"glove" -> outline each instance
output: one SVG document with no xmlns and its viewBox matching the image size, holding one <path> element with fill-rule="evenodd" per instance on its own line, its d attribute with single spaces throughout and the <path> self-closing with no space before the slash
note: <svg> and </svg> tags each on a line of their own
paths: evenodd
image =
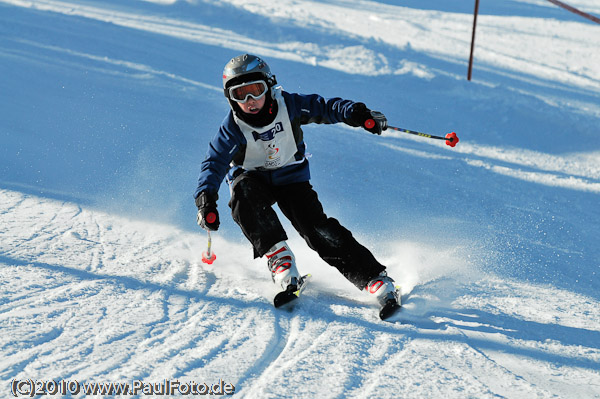
<svg viewBox="0 0 600 399">
<path fill-rule="evenodd" d="M 355 103 L 351 112 L 350 121 L 352 126 L 359 126 L 372 133 L 380 135 L 382 131 L 387 129 L 387 118 L 381 112 L 369 110 L 364 103 Z"/>
<path fill-rule="evenodd" d="M 212 195 L 206 192 L 202 192 L 196 199 L 196 204 L 198 208 L 197 219 L 198 225 L 204 229 L 214 231 L 218 230 L 220 224 L 218 211 L 217 210 L 217 203 L 218 195 Z"/>
</svg>

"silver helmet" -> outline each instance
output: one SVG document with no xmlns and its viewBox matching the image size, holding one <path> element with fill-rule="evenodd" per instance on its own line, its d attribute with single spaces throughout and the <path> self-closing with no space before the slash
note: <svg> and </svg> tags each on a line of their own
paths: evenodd
<svg viewBox="0 0 600 399">
<path fill-rule="evenodd" d="M 269 87 L 273 87 L 277 82 L 269 67 L 266 62 L 259 57 L 249 54 L 244 54 L 233 58 L 225 65 L 223 72 L 223 86 L 225 97 L 229 98 L 228 88 L 234 85 L 255 80 L 264 80 Z"/>
</svg>

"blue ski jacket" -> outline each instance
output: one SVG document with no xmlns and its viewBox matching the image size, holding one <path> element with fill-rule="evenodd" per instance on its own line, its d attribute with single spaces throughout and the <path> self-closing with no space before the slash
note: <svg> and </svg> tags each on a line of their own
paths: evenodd
<svg viewBox="0 0 600 399">
<path fill-rule="evenodd" d="M 278 114 L 287 111 L 290 124 L 284 123 L 283 126 L 291 126 L 296 148 L 293 161 L 279 167 L 269 169 L 258 167 L 250 169 L 259 174 L 270 184 L 279 185 L 308 181 L 310 177 L 308 161 L 305 156 L 305 144 L 301 126 L 309 123 L 330 124 L 343 122 L 351 126 L 356 126 L 351 120 L 351 115 L 355 102 L 339 98 L 326 99 L 317 94 L 307 95 L 287 92 L 278 88 L 285 103 L 285 107 L 279 107 L 277 118 L 286 116 Z M 222 182 L 226 175 L 229 183 L 233 182 L 233 178 L 245 170 L 243 166 L 247 148 L 255 143 L 248 143 L 248 137 L 255 141 L 269 139 L 267 131 L 262 133 L 254 131 L 249 135 L 244 133 L 231 109 L 222 123 L 218 132 L 209 145 L 207 153 L 201 167 L 197 188 L 194 194 L 195 199 L 203 192 L 216 195 Z"/>
</svg>

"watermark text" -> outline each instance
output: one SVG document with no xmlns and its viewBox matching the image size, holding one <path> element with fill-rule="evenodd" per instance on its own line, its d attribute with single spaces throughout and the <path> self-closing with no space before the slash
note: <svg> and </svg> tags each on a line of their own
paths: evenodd
<svg viewBox="0 0 600 399">
<path fill-rule="evenodd" d="M 32 397 L 46 395 L 73 395 L 85 395 L 130 396 L 138 395 L 159 396 L 171 396 L 175 395 L 190 396 L 223 395 L 234 395 L 236 386 L 221 380 L 214 384 L 200 383 L 189 381 L 185 382 L 171 379 L 166 379 L 159 382 L 146 382 L 139 380 L 134 380 L 127 382 L 89 382 L 81 383 L 76 380 L 44 380 L 22 379 L 12 379 L 11 384 L 11 392 L 14 397 Z"/>
</svg>

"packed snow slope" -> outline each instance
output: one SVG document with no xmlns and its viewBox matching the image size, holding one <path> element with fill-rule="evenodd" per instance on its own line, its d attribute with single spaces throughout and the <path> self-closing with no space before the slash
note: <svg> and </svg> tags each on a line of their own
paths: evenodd
<svg viewBox="0 0 600 399">
<path fill-rule="evenodd" d="M 170 380 L 233 384 L 236 398 L 436 398 L 591 398 L 600 396 L 600 26 L 542 0 L 482 1 L 472 82 L 466 81 L 473 1 L 223 0 L 93 0 L 0 0 L 0 397 L 10 397 L 13 380 L 146 383 Z M 377 136 L 343 125 L 311 125 L 304 128 L 315 186 L 328 214 L 337 218 L 377 255 L 403 289 L 404 309 L 390 322 L 379 321 L 376 306 L 316 256 L 286 223 L 300 270 L 315 276 L 293 313 L 272 309 L 274 290 L 263 259 L 253 260 L 251 249 L 228 215 L 226 185 L 220 191 L 221 229 L 212 237 L 217 260 L 212 266 L 200 262 L 207 236 L 196 226 L 193 194 L 201 160 L 228 108 L 221 89 L 221 71 L 228 59 L 245 51 L 264 56 L 285 90 L 355 99 L 385 113 L 391 125 L 442 135 L 455 130 L 462 141 L 453 149 L 439 141 L 390 132 Z M 595 0 L 568 0 L 584 12 L 600 15 L 600 7 Z"/>
</svg>

